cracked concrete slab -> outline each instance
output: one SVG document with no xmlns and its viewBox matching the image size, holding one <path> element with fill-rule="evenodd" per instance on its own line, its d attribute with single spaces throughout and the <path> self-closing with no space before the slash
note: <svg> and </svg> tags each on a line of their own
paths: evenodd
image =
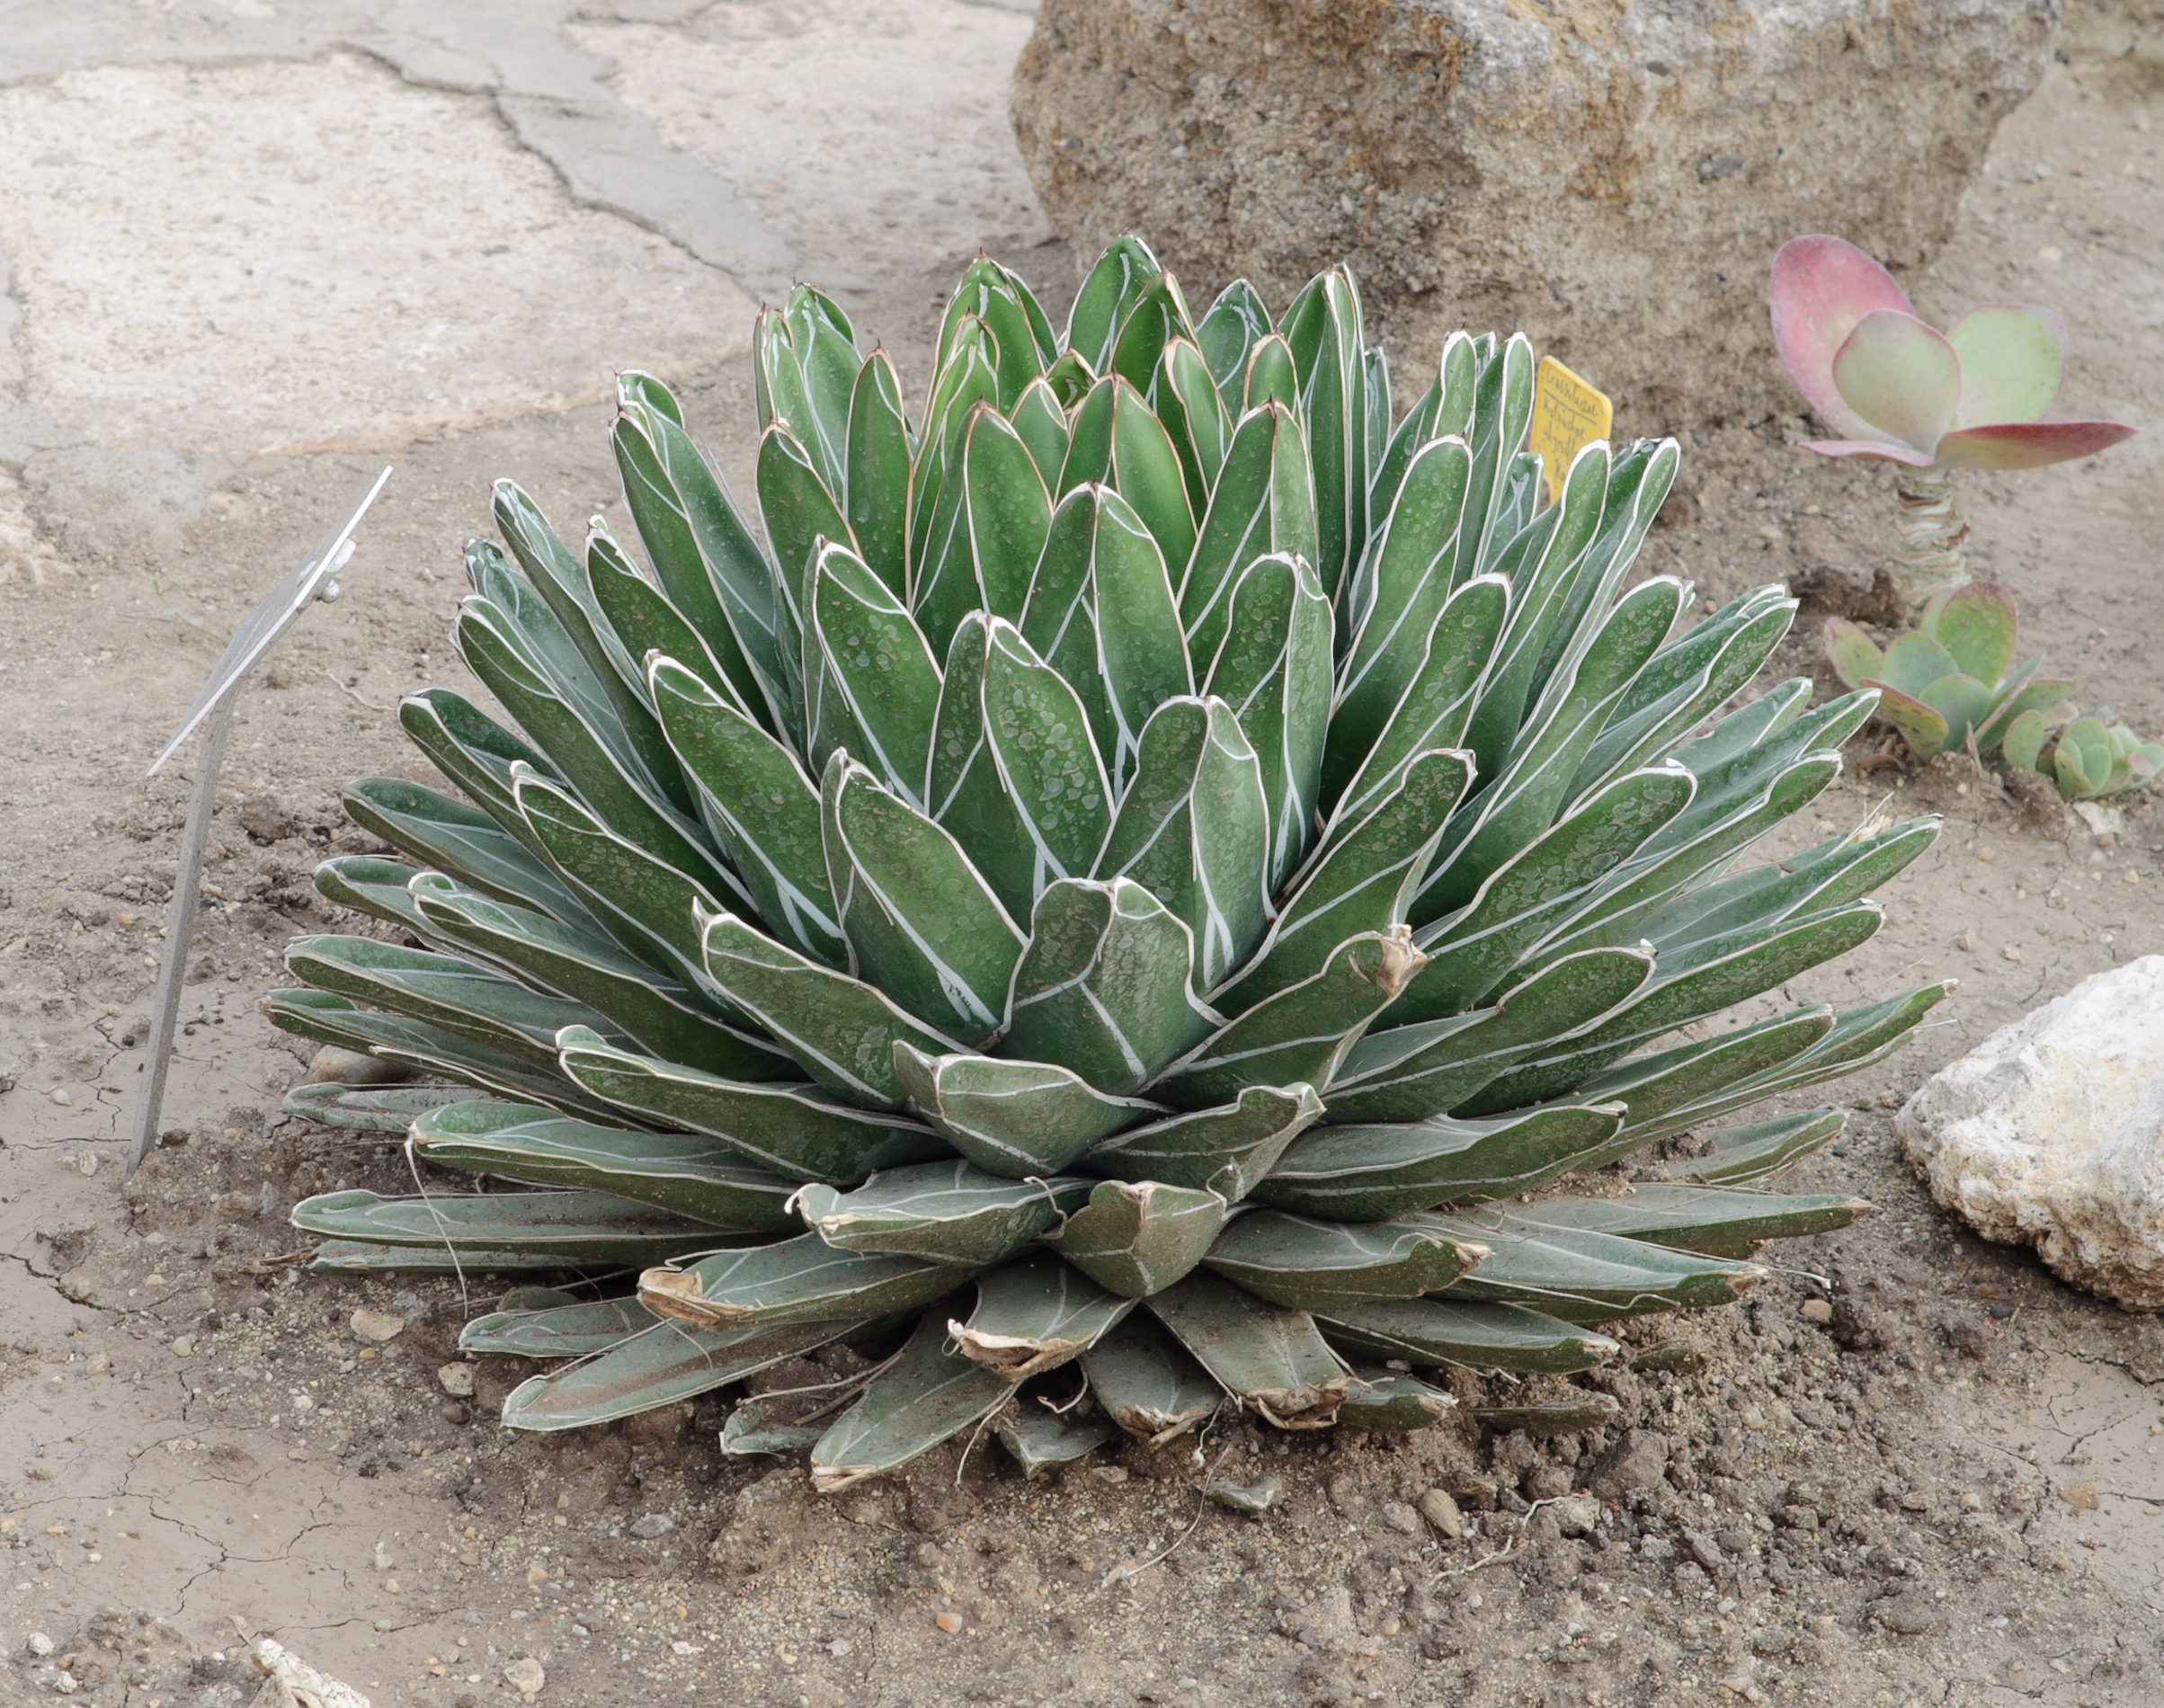
<svg viewBox="0 0 2164 1708">
<path fill-rule="evenodd" d="M 0 242 L 13 262 L 25 386 L 32 400 L 74 437 L 109 448 L 246 456 L 389 443 L 603 396 L 617 368 L 637 363 L 689 378 L 742 349 L 753 305 L 736 287 L 655 236 L 572 203 L 548 168 L 512 140 L 484 101 L 405 85 L 378 62 L 344 51 L 299 64 L 100 67 L 0 91 L 0 156 L 22 163 L 0 207 Z"/>
<path fill-rule="evenodd" d="M 679 27 L 617 20 L 574 22 L 566 31 L 573 42 L 615 63 L 609 80 L 628 106 L 650 117 L 665 144 L 730 181 L 765 219 L 789 231 L 806 276 L 839 288 L 917 256 L 965 259 L 981 244 L 1008 254 L 1045 242 L 1049 234 L 1014 142 L 1004 103 L 1013 63 L 1031 28 L 1028 13 L 953 0 L 744 0 L 703 8 Z"/>
</svg>

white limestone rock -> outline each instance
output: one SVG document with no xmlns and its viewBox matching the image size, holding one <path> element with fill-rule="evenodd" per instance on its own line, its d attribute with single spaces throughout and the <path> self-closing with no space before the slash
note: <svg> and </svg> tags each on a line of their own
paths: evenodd
<svg viewBox="0 0 2164 1708">
<path fill-rule="evenodd" d="M 2134 1310 L 2164 1310 L 2164 957 L 2151 955 L 2094 977 L 1993 1036 L 1929 1080 L 1902 1108 L 1896 1121 L 1907 1153 L 1937 1200 L 1991 1241 L 2032 1243 L 2045 1264 L 2063 1279 Z"/>
</svg>

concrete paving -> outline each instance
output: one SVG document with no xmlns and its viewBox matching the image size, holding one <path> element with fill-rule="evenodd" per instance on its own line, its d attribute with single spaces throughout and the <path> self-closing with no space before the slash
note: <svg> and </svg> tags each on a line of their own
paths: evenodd
<svg viewBox="0 0 2164 1708">
<path fill-rule="evenodd" d="M 1026 9 L 953 0 L 879 0 L 847 9 L 825 0 L 628 0 L 583 6 L 558 0 L 0 0 L 0 574 L 31 567 L 38 542 L 22 506 L 103 542 L 171 547 L 216 485 L 249 458 L 378 449 L 600 401 L 619 368 L 641 365 L 684 383 L 739 365 L 756 302 L 812 276 L 860 312 L 923 298 L 982 245 L 1029 250 L 1047 238 L 1004 116 L 1009 78 L 1030 22 Z"/>
</svg>

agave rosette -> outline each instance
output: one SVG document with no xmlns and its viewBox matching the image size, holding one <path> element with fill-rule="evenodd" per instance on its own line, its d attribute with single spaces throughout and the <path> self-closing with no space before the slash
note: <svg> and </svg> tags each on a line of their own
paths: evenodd
<svg viewBox="0 0 2164 1708">
<path fill-rule="evenodd" d="M 1089 1450 L 1111 1426 L 1156 1437 L 1194 1427 L 1227 1398 L 1284 1427 L 1413 1427 L 1447 1401 L 1399 1366 L 1582 1369 L 1615 1348 L 1590 1323 L 1732 1300 L 1759 1278 L 1757 1241 L 1840 1224 L 1863 1206 L 1750 1189 L 1839 1129 L 1830 1109 L 1719 1127 L 1732 1111 L 1877 1060 L 1941 997 L 1936 984 L 1859 1010 L 1812 1005 L 1714 1032 L 1694 1026 L 1862 942 L 1881 919 L 1867 894 L 1929 842 L 1930 823 L 1868 826 L 1768 865 L 1738 858 L 1830 782 L 1872 692 L 1812 708 L 1799 681 L 1724 712 L 1787 629 L 1794 601 L 1768 587 L 1681 629 L 1688 588 L 1629 574 L 1679 458 L 1672 441 L 1586 446 L 1552 506 L 1525 449 L 1534 361 L 1524 340 L 1457 335 L 1402 419 L 1347 271 L 1321 275 L 1275 320 L 1237 283 L 1198 322 L 1144 245 L 1124 239 L 1089 274 L 1061 336 L 1016 276 L 980 259 L 950 301 L 922 413 L 831 300 L 802 287 L 757 325 L 757 529 L 731 498 L 659 381 L 625 375 L 613 430 L 633 541 L 597 528 L 575 552 L 508 483 L 494 505 L 505 546 L 471 544 L 456 643 L 505 716 L 441 687 L 407 698 L 400 718 L 459 795 L 377 778 L 352 786 L 349 811 L 398 853 L 327 862 L 323 890 L 402 933 L 298 943 L 278 1023 L 461 1084 L 305 1098 L 313 1117 L 411 1134 L 418 1160 L 517 1188 L 402 1199 L 345 1192 L 301 1205 L 321 1269 L 636 1273 L 636 1291 L 570 1303 L 525 1293 L 465 1331 L 470 1349 L 567 1360 L 511 1396 L 507 1422 L 550 1429 L 626 1416 L 852 1336 L 901 1348 L 816 1431 L 812 1466 L 824 1489 L 890 1468 L 985 1419 L 1029 1469 Z M 1689 1128 L 1713 1136 L 1667 1183 L 1620 1199 L 1525 1196 Z M 1062 1420 L 1009 1406 L 1022 1384 L 1082 1380 L 1095 1404 Z M 815 1432 L 745 1407 L 725 1446 L 770 1451 Z"/>
</svg>

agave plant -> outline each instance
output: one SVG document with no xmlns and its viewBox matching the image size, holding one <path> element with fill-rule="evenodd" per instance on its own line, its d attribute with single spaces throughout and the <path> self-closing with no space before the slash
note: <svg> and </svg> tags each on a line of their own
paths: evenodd
<svg viewBox="0 0 2164 1708">
<path fill-rule="evenodd" d="M 2046 307 L 1989 303 L 1973 309 L 1944 334 L 1923 322 L 1892 277 L 1867 254 L 1836 236 L 1805 236 L 1784 245 L 1772 264 L 1770 304 L 1777 349 L 1789 373 L 1817 414 L 1840 436 L 1807 446 L 1822 456 L 1871 458 L 1894 463 L 1901 506 L 1894 583 L 1911 607 L 1966 583 L 1965 529 L 1952 503 L 1950 474 L 1956 467 L 2017 470 L 2090 456 L 2133 434 L 2133 427 L 2107 421 L 2044 422 L 2062 387 L 2068 340 L 2062 318 Z"/>
<path fill-rule="evenodd" d="M 1738 858 L 1830 783 L 1874 693 L 1811 709 L 1801 681 L 1725 711 L 1788 627 L 1793 601 L 1762 588 L 1685 630 L 1686 585 L 1629 573 L 1678 463 L 1673 442 L 1586 446 L 1551 506 L 1526 441 L 1534 362 L 1525 340 L 1456 335 L 1402 420 L 1347 271 L 1320 276 L 1275 320 L 1237 283 L 1198 322 L 1146 247 L 1124 239 L 1087 275 L 1062 337 L 1014 274 L 980 259 L 951 299 L 922 411 L 830 299 L 805 288 L 758 321 L 756 531 L 655 378 L 625 375 L 612 432 L 634 542 L 597 525 L 574 552 L 515 485 L 494 493 L 504 547 L 473 542 L 456 645 L 509 721 L 441 687 L 406 698 L 402 724 L 463 798 L 388 778 L 354 783 L 347 809 L 400 856 L 330 860 L 324 893 L 396 930 L 297 942 L 271 1014 L 292 1031 L 405 1063 L 441 1083 L 298 1096 L 314 1119 L 409 1134 L 414 1161 L 518 1189 L 329 1194 L 298 1207 L 319 1269 L 594 1277 L 583 1295 L 516 1291 L 464 1332 L 472 1351 L 567 1360 L 512 1392 L 510 1425 L 568 1428 L 675 1401 L 837 1340 L 887 1356 L 818 1428 L 749 1404 L 730 1416 L 732 1452 L 811 1443 L 817 1485 L 841 1488 L 987 1420 L 1029 1469 L 1085 1452 L 1115 1428 L 1162 1438 L 1234 1401 L 1278 1427 L 1417 1427 L 1450 1402 L 1409 1368 L 1582 1369 L 1616 1349 L 1590 1323 L 1730 1301 L 1759 1278 L 1758 1241 L 1842 1224 L 1866 1205 L 1750 1189 L 1840 1129 L 1829 1108 L 1719 1127 L 1732 1111 L 1877 1060 L 1944 994 L 1937 983 L 1866 1008 L 1803 1007 L 1711 1031 L 1703 1023 L 1871 937 L 1881 912 L 1865 895 L 1929 843 L 1930 822 L 1866 827 L 1767 865 Z M 1698 1140 L 1634 1192 L 1527 1196 L 1689 1129 Z"/>
<path fill-rule="evenodd" d="M 1944 751 L 1959 751 L 1973 740 L 1980 758 L 1997 752 L 2017 724 L 2041 741 L 2076 716 L 2071 682 L 2037 679 L 2042 655 L 2014 665 L 2018 625 L 2011 595 L 1992 583 L 1971 583 L 1954 592 L 1937 594 L 1924 606 L 1916 632 L 1899 636 L 1883 651 L 1855 622 L 1830 618 L 1823 632 L 1826 653 L 1842 683 L 1850 688 L 1878 690 L 1877 716 L 1895 728 L 1917 758 L 1926 761 Z"/>
</svg>

